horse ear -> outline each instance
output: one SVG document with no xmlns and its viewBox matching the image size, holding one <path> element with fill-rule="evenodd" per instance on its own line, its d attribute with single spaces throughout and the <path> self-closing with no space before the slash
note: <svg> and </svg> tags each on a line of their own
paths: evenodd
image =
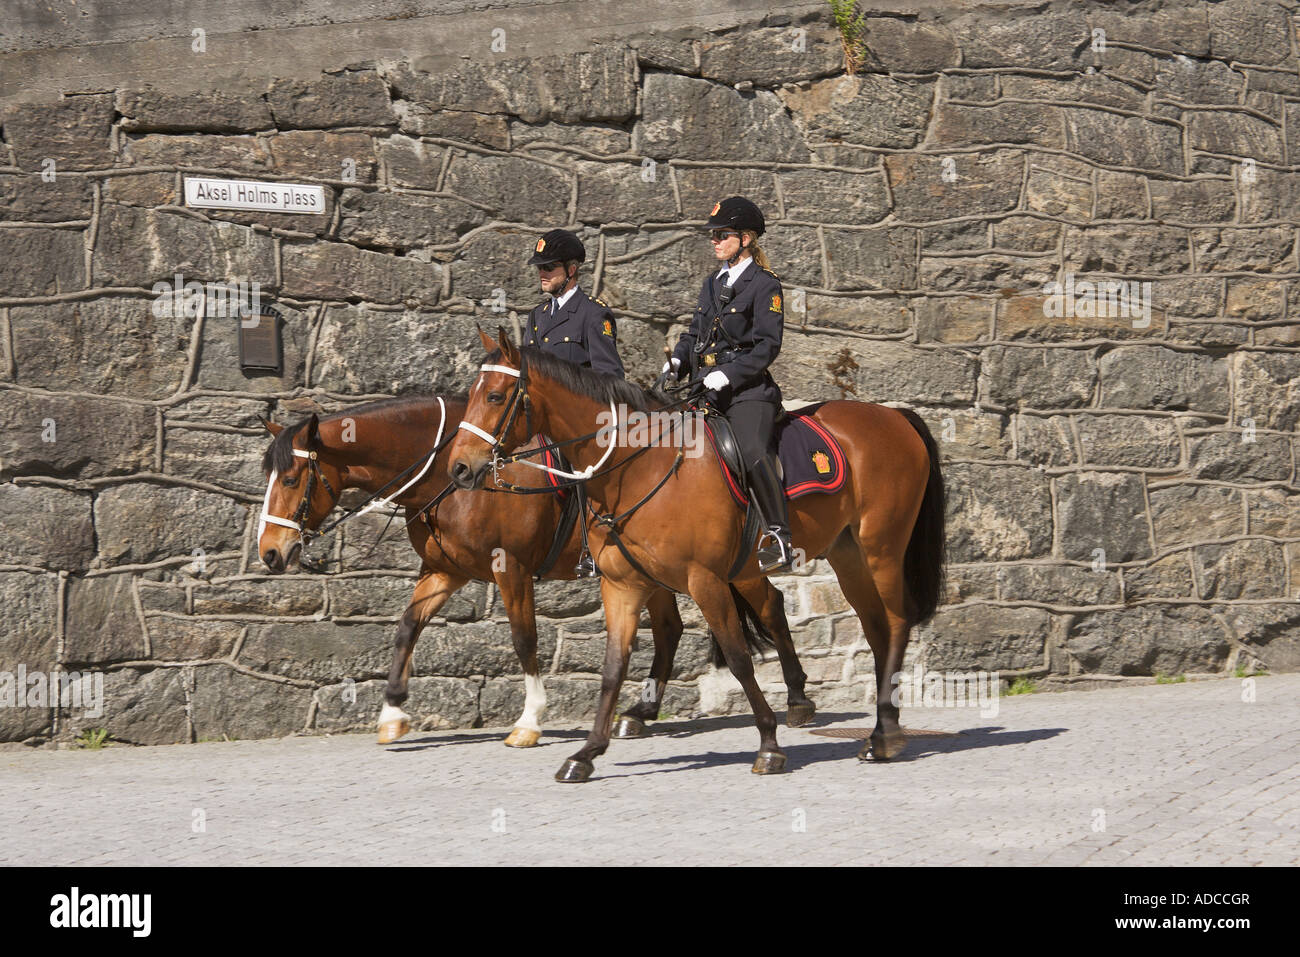
<svg viewBox="0 0 1300 957">
<path fill-rule="evenodd" d="M 306 438 L 308 449 L 318 445 L 320 441 L 318 429 L 319 423 L 319 419 L 317 414 L 313 413 L 308 421 L 306 432 Z"/>
<path fill-rule="evenodd" d="M 269 421 L 264 418 L 259 416 L 259 420 L 271 435 L 278 436 L 283 430 L 285 426 Z"/>
<path fill-rule="evenodd" d="M 481 340 L 483 346 L 486 352 L 490 353 L 498 349 L 498 345 L 476 324 Z"/>
<path fill-rule="evenodd" d="M 504 358 L 513 364 L 518 365 L 519 361 L 519 352 L 510 340 L 506 331 L 503 326 L 499 326 L 498 331 L 500 347 Z"/>
</svg>

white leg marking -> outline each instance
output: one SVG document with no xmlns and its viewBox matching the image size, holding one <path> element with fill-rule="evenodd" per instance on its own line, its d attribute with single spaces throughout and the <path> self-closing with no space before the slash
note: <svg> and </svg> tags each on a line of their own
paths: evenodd
<svg viewBox="0 0 1300 957">
<path fill-rule="evenodd" d="M 515 728 L 524 728 L 541 732 L 540 721 L 545 712 L 546 704 L 546 694 L 541 676 L 525 675 L 526 697 L 524 708 L 520 717 L 515 724 Z"/>
</svg>

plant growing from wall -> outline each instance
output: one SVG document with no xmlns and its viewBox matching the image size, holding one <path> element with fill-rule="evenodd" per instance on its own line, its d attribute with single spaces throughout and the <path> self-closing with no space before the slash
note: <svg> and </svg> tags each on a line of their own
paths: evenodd
<svg viewBox="0 0 1300 957">
<path fill-rule="evenodd" d="M 847 74 L 854 75 L 865 59 L 865 16 L 857 11 L 855 0 L 828 0 L 836 26 L 840 34 L 845 56 L 845 67 Z"/>
</svg>

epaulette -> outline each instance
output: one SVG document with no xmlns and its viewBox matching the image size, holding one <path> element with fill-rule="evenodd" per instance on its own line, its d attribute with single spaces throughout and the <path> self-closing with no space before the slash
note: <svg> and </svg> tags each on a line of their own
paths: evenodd
<svg viewBox="0 0 1300 957">
<path fill-rule="evenodd" d="M 593 296 L 590 300 L 602 307 L 607 309 L 611 308 L 601 299 Z"/>
<path fill-rule="evenodd" d="M 767 273 L 779 281 L 779 277 L 774 271 L 769 268 L 765 267 L 760 267 L 762 271 Z"/>
</svg>

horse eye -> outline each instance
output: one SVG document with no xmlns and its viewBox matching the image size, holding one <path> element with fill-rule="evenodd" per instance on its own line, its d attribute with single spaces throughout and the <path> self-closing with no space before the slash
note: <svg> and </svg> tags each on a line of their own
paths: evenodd
<svg viewBox="0 0 1300 957">
<path fill-rule="evenodd" d="M 297 480 L 296 478 L 285 478 L 281 480 L 282 484 L 286 487 L 295 487 Z"/>
<path fill-rule="evenodd" d="M 487 397 L 487 402 L 494 404 L 500 404 L 504 401 L 504 397 L 502 393 L 492 392 Z"/>
</svg>

